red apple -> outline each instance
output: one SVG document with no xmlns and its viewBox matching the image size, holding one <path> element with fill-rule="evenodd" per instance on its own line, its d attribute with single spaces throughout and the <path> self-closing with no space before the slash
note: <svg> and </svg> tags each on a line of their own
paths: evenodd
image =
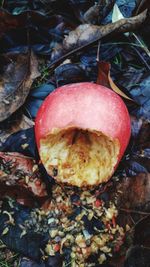
<svg viewBox="0 0 150 267">
<path fill-rule="evenodd" d="M 48 173 L 52 176 L 59 182 L 80 187 L 87 186 L 94 186 L 107 181 L 111 177 L 123 155 L 128 144 L 130 137 L 131 130 L 129 113 L 122 99 L 113 91 L 103 86 L 88 82 L 65 85 L 58 88 L 47 97 L 40 108 L 37 115 L 35 123 L 35 132 L 37 144 L 39 151 L 40 157 Z"/>
</svg>

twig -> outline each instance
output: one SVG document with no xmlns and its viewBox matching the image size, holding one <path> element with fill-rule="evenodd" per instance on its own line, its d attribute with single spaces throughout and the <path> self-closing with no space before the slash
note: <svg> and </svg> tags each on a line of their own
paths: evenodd
<svg viewBox="0 0 150 267">
<path fill-rule="evenodd" d="M 136 222 L 134 224 L 130 229 L 129 231 L 132 233 L 133 230 L 134 232 L 135 227 L 141 222 L 150 216 L 150 215 L 148 215 L 144 216 L 144 217 L 140 219 Z"/>
<path fill-rule="evenodd" d="M 141 48 L 145 51 L 145 52 L 150 58 L 150 52 L 147 46 L 144 44 L 143 43 L 140 39 L 135 33 L 131 33 L 132 37 L 133 35 L 134 37 L 138 43 L 139 43 Z"/>
<path fill-rule="evenodd" d="M 149 65 L 142 55 L 137 49 L 137 48 L 133 46 L 132 49 L 137 53 L 140 58 L 144 63 L 148 70 L 150 70 L 150 66 Z"/>
<path fill-rule="evenodd" d="M 1 3 L 1 8 L 3 8 L 5 0 L 2 0 Z"/>
<path fill-rule="evenodd" d="M 135 226 L 136 223 L 130 214 L 129 216 L 130 218 L 134 226 Z"/>
<path fill-rule="evenodd" d="M 100 58 L 99 57 L 100 51 L 101 41 L 98 42 L 97 54 L 96 61 L 99 62 Z"/>
<path fill-rule="evenodd" d="M 150 216 L 150 212 L 144 212 L 131 209 L 120 208 L 118 209 L 127 213 L 135 213 L 141 215 L 145 215 Z"/>
<path fill-rule="evenodd" d="M 49 70 L 49 69 L 51 70 L 50 73 L 52 72 L 55 67 L 56 67 L 62 62 L 66 59 L 71 56 L 77 52 L 78 52 L 92 45 L 97 42 L 100 38 L 94 38 L 96 39 L 89 42 L 88 43 L 74 49 L 63 55 L 59 58 L 53 61 L 52 63 L 48 64 L 46 68 L 45 69 L 45 70 Z"/>
<path fill-rule="evenodd" d="M 66 50 L 66 54 L 63 55 L 59 58 L 55 60 L 51 63 L 47 65 L 46 70 L 50 69 L 51 70 L 50 74 L 52 72 L 55 67 L 56 67 L 62 62 L 69 57 L 85 48 L 90 47 L 88 46 L 92 45 L 101 39 L 109 34 L 119 32 L 124 32 L 128 31 L 132 29 L 132 30 L 139 25 L 145 20 L 147 12 L 147 9 L 140 14 L 138 16 L 126 19 L 123 19 L 117 22 L 109 24 L 105 26 L 94 26 L 96 25 L 91 26 L 94 32 L 93 39 L 84 43 L 84 44 L 75 48 L 71 50 L 70 51 L 71 47 L 69 46 Z M 71 46 L 77 46 L 80 40 L 76 40 L 74 44 L 71 44 Z M 73 33 L 74 32 L 79 31 L 78 27 L 76 30 L 71 33 L 71 37 Z M 62 49 L 64 49 L 65 51 L 65 47 L 63 43 L 61 50 Z M 89 32 L 90 34 L 91 30 L 89 27 Z M 71 38 L 69 34 L 67 38 Z M 80 35 L 82 35 L 82 32 L 80 32 Z M 67 42 L 67 41 L 68 40 L 64 41 Z"/>
<path fill-rule="evenodd" d="M 150 247 L 144 246 L 142 246 L 142 248 L 150 250 Z"/>
</svg>

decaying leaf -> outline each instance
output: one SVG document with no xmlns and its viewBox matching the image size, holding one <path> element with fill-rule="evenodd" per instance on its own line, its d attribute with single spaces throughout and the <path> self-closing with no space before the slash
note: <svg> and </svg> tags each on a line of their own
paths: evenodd
<svg viewBox="0 0 150 267">
<path fill-rule="evenodd" d="M 25 203 L 26 198 L 36 197 L 42 198 L 47 196 L 47 194 L 44 182 L 41 180 L 41 176 L 38 169 L 38 165 L 36 164 L 34 160 L 19 153 L 15 153 L 0 152 L 0 194 L 1 198 L 5 197 L 6 196 L 10 196 L 17 199 L 17 201 L 21 203 Z"/>
<path fill-rule="evenodd" d="M 62 267 L 62 260 L 60 256 L 61 255 L 58 255 L 54 257 L 53 256 L 49 256 L 48 259 L 47 263 L 42 262 L 40 263 L 36 263 L 36 262 L 26 258 L 22 258 L 20 262 L 20 266 L 18 267 Z"/>
<path fill-rule="evenodd" d="M 140 220 L 138 224 L 135 226 L 134 235 L 134 244 L 139 245 L 141 245 L 150 249 L 150 213 L 149 216 L 145 216 L 144 219 Z"/>
<path fill-rule="evenodd" d="M 95 24 L 98 20 L 100 9 L 100 3 L 95 2 L 95 4 L 86 11 L 83 17 L 84 21 L 84 22 L 88 23 Z"/>
<path fill-rule="evenodd" d="M 110 88 L 110 84 L 109 82 L 108 75 L 110 71 L 110 63 L 101 61 L 98 61 L 98 70 L 97 81 L 96 83 L 107 87 Z"/>
<path fill-rule="evenodd" d="M 103 20 L 109 13 L 112 9 L 115 2 L 115 0 L 100 0 L 99 2 L 100 8 L 99 17 L 99 21 Z"/>
<path fill-rule="evenodd" d="M 20 27 L 24 24 L 24 20 L 25 18 L 23 15 L 21 19 L 21 16 L 14 16 L 7 12 L 3 10 L 0 10 L 0 37 L 5 32 L 11 29 L 15 29 L 16 27 Z"/>
<path fill-rule="evenodd" d="M 83 18 L 86 23 L 90 23 L 94 24 L 98 21 L 100 21 L 107 16 L 107 15 L 111 10 L 115 2 L 115 0 L 99 0 L 98 2 L 94 2 L 96 3 L 86 11 L 83 17 Z"/>
<path fill-rule="evenodd" d="M 135 9 L 135 14 L 139 14 L 140 12 L 146 8 L 149 8 L 149 0 L 137 0 L 136 3 L 137 1 L 136 11 Z"/>
<path fill-rule="evenodd" d="M 6 33 L 7 32 L 21 28 L 26 28 L 27 31 L 29 29 L 31 25 L 34 26 L 36 26 L 35 25 L 39 27 L 39 25 L 45 27 L 49 28 L 47 27 L 55 26 L 55 23 L 60 17 L 56 15 L 52 16 L 50 20 L 49 17 L 45 15 L 41 12 L 30 10 L 24 11 L 17 15 L 14 15 L 8 12 L 4 9 L 0 9 L 0 37 Z"/>
<path fill-rule="evenodd" d="M 126 267 L 149 267 L 150 259 L 150 249 L 149 247 L 137 246 L 133 246 L 128 250 L 125 261 L 123 266 Z"/>
<path fill-rule="evenodd" d="M 120 90 L 118 87 L 113 81 L 110 75 L 110 71 L 109 70 L 108 77 L 108 81 L 109 79 L 110 86 L 113 90 L 114 91 L 118 94 L 126 99 L 133 101 L 133 100 Z"/>
<path fill-rule="evenodd" d="M 6 119 L 20 107 L 24 102 L 29 92 L 34 79 L 41 75 L 40 74 L 38 70 L 38 64 L 37 60 L 35 56 L 32 52 L 29 52 L 25 54 L 9 54 L 1 55 L 0 58 L 1 71 L 0 76 L 0 121 L 2 121 Z"/>
<path fill-rule="evenodd" d="M 130 212 L 130 211 L 135 210 L 140 210 L 144 212 L 145 211 L 150 211 L 150 196 L 149 191 L 150 193 L 150 174 L 147 173 L 147 174 L 142 173 L 134 177 L 125 177 L 119 184 L 118 182 L 117 191 L 120 195 L 120 198 L 118 198 L 118 204 L 120 208 Z"/>
<path fill-rule="evenodd" d="M 135 176 L 141 173 L 150 173 L 150 141 L 149 137 L 150 127 L 150 123 L 142 118 L 138 119 L 132 116 L 131 117 L 132 135 L 131 137 L 130 144 L 127 155 L 122 163 L 123 163 L 124 169 L 127 177 L 134 176 Z"/>
<path fill-rule="evenodd" d="M 86 76 L 83 69 L 77 64 L 65 63 L 59 66 L 55 69 L 55 77 L 57 86 L 59 86 L 71 83 L 83 82 L 86 81 Z"/>
<path fill-rule="evenodd" d="M 143 23 L 146 18 L 147 13 L 147 9 L 145 11 L 138 15 L 133 17 L 122 19 L 114 23 L 111 23 L 103 26 L 99 26 L 88 24 L 79 25 L 76 29 L 70 32 L 68 36 L 64 39 L 62 46 L 58 48 L 59 52 L 58 54 L 57 52 L 57 48 L 56 46 L 55 52 L 57 56 L 61 54 L 62 55 L 75 48 L 85 45 L 85 46 L 92 42 L 94 42 L 106 36 L 111 33 L 132 31 L 137 28 Z M 53 58 L 57 59 L 55 58 L 53 54 Z"/>
<path fill-rule="evenodd" d="M 23 205 L 21 205 L 11 199 L 4 201 L 1 209 L 0 216 L 0 237 L 4 244 L 15 252 L 28 257 L 36 261 L 37 262 L 39 262 L 42 256 L 42 246 L 45 246 L 46 244 L 47 237 L 43 230 L 43 219 L 42 221 L 40 227 L 39 225 L 40 229 L 37 233 L 36 230 L 37 226 L 38 216 L 36 221 L 32 214 L 34 213 L 35 209 L 32 209 Z M 10 214 L 14 220 L 14 225 L 9 223 L 9 218 L 8 214 Z M 27 227 L 26 222 L 26 221 L 30 221 L 29 222 L 32 226 L 28 225 Z M 6 231 L 5 235 L 2 235 L 3 231 Z M 33 225 L 32 220 L 36 223 Z M 9 231 L 4 230 L 6 229 L 7 227 Z M 7 214 L 5 212 L 6 210 Z"/>
<path fill-rule="evenodd" d="M 16 116 L 13 118 L 11 118 L 11 121 L 5 123 L 3 122 L 0 123 L 0 145 L 2 145 L 10 135 L 20 130 L 31 128 L 34 124 L 35 123 L 26 116 L 22 114 L 21 115 L 20 117 Z"/>
<path fill-rule="evenodd" d="M 121 19 L 124 19 L 124 17 L 119 8 L 117 4 L 115 4 L 113 8 L 112 19 L 113 24 L 115 22 L 116 22 Z M 125 36 L 129 36 L 129 33 L 127 32 L 123 34 L 127 35 Z"/>
<path fill-rule="evenodd" d="M 98 62 L 98 71 L 97 84 L 99 84 L 107 87 L 110 88 L 118 94 L 123 97 L 129 100 L 133 100 L 132 99 L 128 97 L 125 93 L 121 91 L 118 87 L 113 81 L 110 75 L 110 63 L 101 61 L 102 62 Z"/>
</svg>

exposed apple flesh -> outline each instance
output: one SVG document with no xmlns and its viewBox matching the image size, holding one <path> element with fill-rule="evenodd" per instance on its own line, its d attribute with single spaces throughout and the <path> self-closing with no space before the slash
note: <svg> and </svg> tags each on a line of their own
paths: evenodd
<svg viewBox="0 0 150 267">
<path fill-rule="evenodd" d="M 119 151 L 119 144 L 117 140 L 111 140 L 107 137 L 100 133 L 92 132 L 84 130 L 76 129 L 69 129 L 64 131 L 61 131 L 57 134 L 51 135 L 46 138 L 41 140 L 40 153 L 41 158 L 48 172 L 51 176 L 55 176 L 58 182 L 68 183 L 69 184 L 79 186 L 96 185 L 103 182 L 107 180 L 110 175 L 113 171 L 113 169 L 117 162 Z"/>
<path fill-rule="evenodd" d="M 35 131 L 40 157 L 48 173 L 60 182 L 81 187 L 84 186 L 88 186 L 97 185 L 108 180 L 115 170 L 128 144 L 130 136 L 130 118 L 126 106 L 120 97 L 112 91 L 102 86 L 91 83 L 80 83 L 76 84 L 66 85 L 57 89 L 47 97 L 38 113 L 35 124 Z"/>
</svg>

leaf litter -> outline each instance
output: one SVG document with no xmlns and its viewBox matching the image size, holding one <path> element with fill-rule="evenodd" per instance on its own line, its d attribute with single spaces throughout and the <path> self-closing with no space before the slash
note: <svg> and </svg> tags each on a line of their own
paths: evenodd
<svg viewBox="0 0 150 267">
<path fill-rule="evenodd" d="M 102 186 L 100 195 L 105 202 L 111 196 L 118 199 L 117 205 L 120 210 L 118 220 L 125 224 L 129 224 L 131 228 L 133 237 L 127 245 L 127 249 L 131 244 L 132 246 L 122 260 L 122 265 L 128 267 L 132 263 L 136 266 L 141 266 L 149 261 L 149 257 L 147 252 L 149 245 L 147 238 L 140 240 L 140 236 L 147 236 L 147 231 L 149 223 L 149 137 L 149 93 L 148 89 L 149 85 L 148 74 L 145 62 L 140 58 L 147 58 L 145 51 L 141 52 L 139 43 L 136 51 L 131 49 L 132 43 L 128 40 L 124 40 L 119 44 L 122 35 L 119 35 L 119 42 L 117 38 L 119 31 L 118 25 L 124 25 L 121 21 L 114 29 L 114 25 L 104 25 L 106 31 L 104 35 L 99 31 L 96 39 L 88 35 L 84 38 L 82 31 L 85 24 L 78 26 L 77 20 L 70 28 L 66 27 L 66 33 L 65 28 L 66 24 L 62 27 L 57 27 L 59 20 L 66 16 L 67 11 L 64 10 L 61 16 L 54 21 L 51 16 L 49 21 L 52 26 L 56 24 L 54 31 L 55 40 L 52 45 L 52 39 L 43 35 L 44 32 L 40 32 L 43 44 L 40 54 L 44 56 L 46 44 L 46 37 L 50 39 L 51 48 L 55 48 L 58 43 L 59 47 L 56 62 L 50 62 L 50 58 L 47 59 L 47 64 L 46 68 L 49 72 L 50 80 L 48 79 L 48 84 L 53 84 L 52 91 L 58 85 L 64 84 L 68 81 L 72 81 L 74 78 L 92 81 L 96 82 L 98 73 L 98 65 L 96 61 L 97 53 L 97 40 L 102 37 L 102 44 L 99 50 L 100 62 L 102 56 L 101 54 L 103 50 L 111 67 L 110 75 L 104 75 L 110 85 L 110 77 L 114 82 L 112 86 L 116 83 L 120 91 L 134 99 L 137 103 L 132 101 L 126 102 L 131 115 L 132 123 L 132 137 L 129 146 L 123 159 L 119 167 L 110 184 Z M 47 246 L 47 234 L 41 232 L 40 228 L 34 231 L 35 222 L 29 223 L 31 228 L 26 233 L 22 225 L 19 230 L 18 226 L 23 224 L 25 217 L 30 222 L 36 214 L 35 209 L 27 208 L 9 200 L 5 202 L 2 208 L 1 219 L 1 232 L 9 230 L 3 237 L 6 244 L 11 248 L 30 258 L 29 260 L 22 259 L 20 266 L 49 266 L 62 266 L 62 259 L 58 256 L 50 256 L 45 259 L 43 254 L 44 246 Z M 16 132 L 11 131 L 6 141 L 2 142 L 1 148 L 3 157 L 8 159 L 7 153 L 11 151 L 21 153 L 26 156 L 36 159 L 36 162 L 39 166 L 39 175 L 42 175 L 43 182 L 49 181 L 53 184 L 52 178 L 48 177 L 42 165 L 39 161 L 36 149 L 34 137 L 33 128 L 25 130 L 26 126 L 23 126 L 23 130 Z M 23 12 L 18 16 L 9 15 L 9 19 L 4 22 L 2 33 L 11 38 L 12 34 L 17 28 L 26 34 L 29 33 L 28 43 L 24 43 L 26 47 L 31 43 L 32 24 L 32 20 L 26 19 L 22 19 L 28 14 Z M 28 93 L 29 96 L 25 102 L 25 105 L 21 103 L 24 112 L 28 106 L 28 102 L 32 100 L 30 107 L 34 108 L 38 100 L 42 102 L 47 95 L 48 90 L 41 84 L 38 90 Z M 74 14 L 82 19 L 84 14 L 92 8 L 83 1 L 79 1 L 78 9 L 79 13 Z M 15 215 L 15 227 L 7 225 L 8 221 L 8 216 L 5 211 Z M 8 196 L 18 200 L 14 193 L 18 194 L 18 190 L 13 192 L 12 187 L 7 185 Z M 33 207 L 33 203 L 38 206 L 37 211 L 41 203 L 31 195 L 31 200 L 25 204 Z M 146 10 L 142 15 L 140 14 L 138 18 L 139 25 L 134 24 L 138 29 L 140 24 L 146 20 Z M 96 25 L 88 25 L 86 29 L 95 31 L 94 34 L 103 26 Z M 38 20 L 42 16 L 41 15 L 30 12 L 30 17 L 37 17 L 36 27 L 38 27 Z M 18 48 L 18 44 L 22 46 L 19 39 L 16 44 L 13 44 L 13 50 L 19 52 Z M 60 10 L 55 5 L 57 1 L 50 1 L 56 13 Z M 99 23 L 100 19 L 99 20 L 92 15 L 91 23 Z M 133 31 L 133 28 L 128 28 L 126 18 L 124 31 Z M 72 60 L 69 63 L 60 65 L 66 57 Z M 36 112 L 28 114 L 31 121 L 34 120 Z M 28 192 L 33 189 L 27 187 L 23 194 L 24 198 Z M 46 200 L 42 208 L 46 211 L 49 205 Z M 34 46 L 37 42 L 39 50 L 39 41 L 36 34 L 34 40 Z M 76 5 L 75 1 L 70 1 L 69 8 Z M 54 58 L 54 52 L 47 51 L 53 60 Z M 48 24 L 46 23 L 44 27 L 45 31 L 48 32 Z M 38 9 L 37 1 L 31 5 Z M 116 266 L 115 261 L 110 261 L 111 266 Z M 12 176 L 7 173 L 7 178 L 11 181 Z M 8 114 L 9 118 L 5 120 L 4 125 L 8 121 L 12 119 Z M 106 44 L 113 43 L 110 50 Z M 73 43 L 68 41 L 73 34 Z M 9 157 L 15 158 L 16 154 L 10 154 Z M 68 266 L 73 262 L 68 258 Z M 108 34 L 116 31 L 115 36 Z M 62 40 L 67 33 L 67 37 L 65 38 L 62 46 Z M 42 263 L 34 263 L 39 260 L 42 259 Z M 24 248 L 27 243 L 32 246 Z M 13 111 L 19 112 L 18 107 Z M 69 257 L 69 250 L 65 256 Z M 66 70 L 69 76 L 66 79 Z M 16 241 L 11 243 L 11 238 Z M 145 260 L 141 263 L 142 256 Z M 119 264 L 120 259 L 117 259 L 117 264 Z M 98 1 L 103 4 L 106 1 Z M 70 72 L 67 71 L 70 66 L 71 68 Z M 78 16 L 81 11 L 82 17 Z M 9 43 L 9 50 L 12 46 Z M 47 1 L 45 1 L 44 5 L 47 5 Z M 11 20 L 15 23 L 11 25 Z M 99 79 L 100 84 L 103 79 Z M 13 177 L 13 182 L 18 182 L 16 181 Z M 113 47 L 117 48 L 114 52 Z M 13 3 L 11 3 L 12 12 Z M 22 158 L 20 153 L 18 157 Z M 71 12 L 75 12 L 73 8 Z M 18 20 L 22 21 L 22 25 Z M 37 110 L 40 105 L 38 103 Z M 23 183 L 22 187 L 26 187 Z M 93 8 L 95 8 L 94 1 Z M 136 39 L 134 43 L 136 46 Z"/>
<path fill-rule="evenodd" d="M 104 37 L 113 32 L 126 32 L 135 30 L 137 26 L 138 27 L 143 23 L 146 18 L 147 10 L 140 14 L 134 17 L 126 19 L 120 19 L 119 21 L 105 25 L 106 26 L 98 26 L 89 24 L 85 24 L 78 26 L 75 30 L 70 32 L 68 36 L 64 39 L 63 44 L 61 48 L 60 47 L 58 48 L 61 53 L 62 54 L 66 53 L 71 50 L 84 45 L 87 45 L 88 43 L 96 41 Z M 57 52 L 57 48 L 56 46 L 56 50 Z"/>
<path fill-rule="evenodd" d="M 6 119 L 20 107 L 23 105 L 30 90 L 30 88 L 35 78 L 39 77 L 40 74 L 38 70 L 38 63 L 35 56 L 32 52 L 28 52 L 27 54 L 9 54 L 1 55 L 1 71 L 0 82 L 1 86 L 0 91 L 0 121 L 2 121 Z"/>
</svg>

